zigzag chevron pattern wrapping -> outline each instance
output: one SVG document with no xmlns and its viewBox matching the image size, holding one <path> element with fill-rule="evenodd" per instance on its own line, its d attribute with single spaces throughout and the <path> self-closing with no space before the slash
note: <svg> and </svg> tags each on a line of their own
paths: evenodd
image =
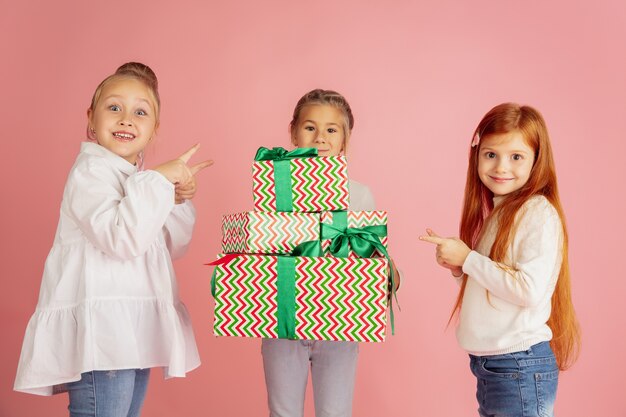
<svg viewBox="0 0 626 417">
<path fill-rule="evenodd" d="M 385 340 L 387 297 L 387 274 L 388 266 L 386 258 L 313 258 L 297 257 L 295 273 L 296 337 L 302 339 L 371 342 L 381 342 Z M 216 266 L 214 335 L 218 336 L 264 337 L 277 338 L 277 258 L 273 256 L 240 255 L 225 263 Z"/>
<path fill-rule="evenodd" d="M 290 254 L 297 245 L 303 242 L 319 240 L 319 227 L 320 217 L 319 213 L 269 212 L 255 212 L 247 212 L 225 215 L 222 220 L 222 253 L 278 254 Z"/>
<path fill-rule="evenodd" d="M 347 210 L 349 201 L 347 167 L 346 157 L 342 156 L 334 157 L 318 157 L 295 159 L 290 161 L 291 182 L 293 211 L 304 212 L 316 212 L 338 210 Z M 254 209 L 258 211 L 273 212 L 277 211 L 273 161 L 255 161 L 253 165 L 253 193 Z"/>
<path fill-rule="evenodd" d="M 368 226 L 372 226 L 387 225 L 387 212 L 382 210 L 375 211 L 347 211 L 347 228 L 358 228 Z M 323 212 L 321 215 L 321 222 L 331 224 L 333 223 L 333 212 Z M 325 252 L 331 242 L 330 238 L 322 241 L 322 248 Z M 388 248 L 388 236 L 381 237 L 381 242 L 386 249 Z M 372 255 L 372 257 L 382 257 L 385 255 L 376 250 Z M 360 257 L 350 249 L 348 257 Z M 331 254 L 326 252 L 326 256 L 334 256 Z"/>
<path fill-rule="evenodd" d="M 215 271 L 214 335 L 219 336 L 231 336 L 254 337 L 277 338 L 277 311 L 278 307 L 276 302 L 277 290 L 277 258 L 270 256 L 255 256 L 243 255 L 235 258 L 225 264 L 217 265 Z"/>
</svg>

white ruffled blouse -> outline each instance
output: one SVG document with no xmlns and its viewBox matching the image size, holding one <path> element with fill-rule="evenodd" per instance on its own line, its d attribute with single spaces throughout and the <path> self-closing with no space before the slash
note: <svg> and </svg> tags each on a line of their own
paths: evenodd
<svg viewBox="0 0 626 417">
<path fill-rule="evenodd" d="M 160 174 L 152 170 L 140 171 L 124 159 L 95 143 L 84 142 L 65 186 L 55 240 L 45 263 L 38 304 L 26 330 L 14 390 L 47 396 L 62 391 L 65 383 L 79 380 L 83 371 L 163 367 L 165 377 L 181 377 L 198 366 L 200 362 L 191 323 L 185 305 L 179 300 L 176 279 L 171 259 L 183 255 L 190 241 L 195 220 L 195 211 L 191 202 L 174 205 L 173 185 Z"/>
</svg>

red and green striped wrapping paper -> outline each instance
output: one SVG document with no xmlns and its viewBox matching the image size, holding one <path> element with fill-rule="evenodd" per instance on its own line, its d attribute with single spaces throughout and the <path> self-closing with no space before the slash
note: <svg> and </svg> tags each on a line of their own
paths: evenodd
<svg viewBox="0 0 626 417">
<path fill-rule="evenodd" d="M 215 268 L 214 283 L 215 310 L 214 315 L 214 335 L 221 336 L 256 337 L 367 342 L 381 342 L 385 340 L 387 297 L 387 280 L 388 264 L 386 258 L 320 258 L 249 255 L 221 255 Z M 291 272 L 285 272 L 284 263 L 291 263 Z M 285 290 L 285 285 L 291 285 L 291 294 Z M 285 284 L 291 276 L 291 284 Z"/>
<path fill-rule="evenodd" d="M 375 211 L 347 211 L 347 228 L 360 228 L 368 226 L 387 226 L 387 212 L 382 210 Z M 333 224 L 334 212 L 322 212 L 320 218 L 322 223 Z M 327 249 L 332 241 L 329 239 L 324 239 L 322 242 L 322 250 L 325 252 L 326 256 L 334 256 L 327 251 Z M 388 247 L 388 236 L 384 236 L 379 239 L 386 250 Z M 385 255 L 376 250 L 372 255 L 372 257 L 384 257 Z M 348 257 L 360 257 L 354 251 L 350 250 Z"/>
<path fill-rule="evenodd" d="M 320 239 L 320 213 L 279 212 L 265 212 L 252 211 L 225 215 L 222 220 L 222 253 L 274 254 L 290 254 L 298 244 L 308 241 L 315 241 Z"/>
<path fill-rule="evenodd" d="M 331 157 L 318 157 L 298 158 L 287 161 L 277 161 L 267 160 L 255 161 L 253 165 L 253 202 L 255 211 L 275 212 L 280 211 L 309 212 L 317 212 L 337 210 L 347 210 L 349 201 L 347 166 L 346 158 L 342 156 L 335 156 Z M 287 178 L 275 180 L 275 163 L 285 163 L 289 166 Z M 291 190 L 291 195 L 277 194 L 276 181 L 286 181 L 290 183 L 282 185 L 287 191 Z M 276 199 L 290 201 L 285 208 Z"/>
</svg>

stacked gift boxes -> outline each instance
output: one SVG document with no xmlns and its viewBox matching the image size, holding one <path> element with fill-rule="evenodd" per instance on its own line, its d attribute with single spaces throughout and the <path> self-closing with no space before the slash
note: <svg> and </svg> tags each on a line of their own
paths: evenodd
<svg viewBox="0 0 626 417">
<path fill-rule="evenodd" d="M 385 340 L 388 279 L 387 241 L 386 230 L 387 214 L 383 211 L 347 211 L 349 199 L 346 157 L 316 157 L 316 149 L 300 148 L 288 153 L 281 148 L 267 149 L 261 147 L 253 165 L 253 194 L 255 211 L 224 215 L 222 225 L 222 254 L 215 263 L 212 287 L 215 299 L 214 334 L 220 336 L 233 336 L 323 340 L 380 341 Z"/>
</svg>

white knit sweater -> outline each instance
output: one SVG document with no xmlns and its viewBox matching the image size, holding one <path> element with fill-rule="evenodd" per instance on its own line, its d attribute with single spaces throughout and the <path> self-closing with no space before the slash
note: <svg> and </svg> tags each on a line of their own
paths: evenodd
<svg viewBox="0 0 626 417">
<path fill-rule="evenodd" d="M 471 354 L 480 356 L 501 354 L 525 350 L 534 344 L 552 339 L 552 333 L 547 324 L 551 311 L 551 299 L 562 264 L 563 229 L 558 213 L 544 196 L 531 197 L 522 207 L 516 217 L 517 228 L 509 248 L 503 265 L 492 261 L 488 256 L 495 239 L 498 225 L 497 217 L 488 221 L 476 250 L 470 253 L 462 267 L 468 278 L 461 309 L 457 337 L 460 346 Z M 493 204 L 497 206 L 506 197 L 496 197 Z M 503 266 L 509 267 L 508 271 Z"/>
</svg>

